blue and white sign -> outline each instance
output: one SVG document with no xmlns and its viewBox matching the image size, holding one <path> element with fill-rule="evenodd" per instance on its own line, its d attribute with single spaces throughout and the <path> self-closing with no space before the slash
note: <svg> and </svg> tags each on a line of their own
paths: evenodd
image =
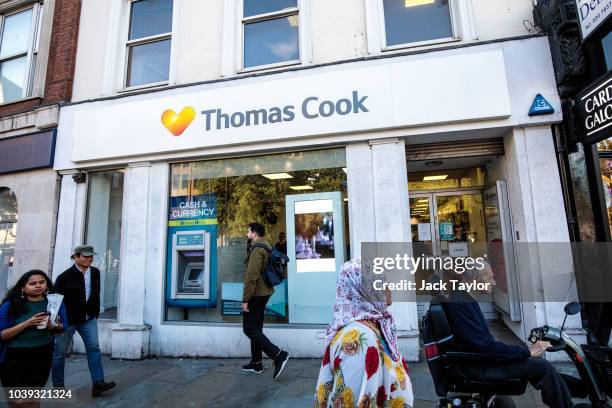
<svg viewBox="0 0 612 408">
<path fill-rule="evenodd" d="M 590 35 L 604 22 L 605 22 L 612 12 L 612 0 L 576 0 L 577 6 L 577 13 L 583 41 Z"/>
<path fill-rule="evenodd" d="M 528 114 L 530 116 L 534 116 L 551 114 L 555 112 L 554 108 L 552 106 L 541 94 L 537 94 L 533 102 Z"/>
</svg>

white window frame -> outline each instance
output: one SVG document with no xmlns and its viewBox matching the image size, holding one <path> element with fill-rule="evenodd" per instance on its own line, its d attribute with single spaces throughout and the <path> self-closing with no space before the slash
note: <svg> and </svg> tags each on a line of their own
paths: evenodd
<svg viewBox="0 0 612 408">
<path fill-rule="evenodd" d="M 43 15 L 44 7 L 42 3 L 30 3 L 29 5 L 5 12 L 0 12 L 0 45 L 4 28 L 5 19 L 10 16 L 32 9 L 32 17 L 30 31 L 28 38 L 28 47 L 26 51 L 0 58 L 0 65 L 5 62 L 26 56 L 26 63 L 25 84 L 20 98 L 12 101 L 1 102 L 0 106 L 15 103 L 33 97 L 37 97 L 39 88 L 36 80 L 37 76 L 38 68 L 42 66 L 40 62 L 40 47 L 41 31 L 43 24 Z M 36 54 L 36 61 L 32 60 Z"/>
<path fill-rule="evenodd" d="M 249 17 L 243 17 L 243 6 L 244 0 L 224 0 L 224 22 L 223 41 L 222 74 L 224 76 L 270 70 L 268 71 L 280 70 L 286 67 L 310 63 L 312 54 L 310 47 L 309 24 L 309 0 L 297 0 L 297 7 Z M 299 58 L 291 61 L 286 61 L 252 67 L 244 67 L 244 24 L 284 17 L 297 14 L 298 17 L 298 36 Z"/>
<path fill-rule="evenodd" d="M 392 45 L 387 45 L 385 16 L 383 0 L 366 0 L 366 19 L 368 39 L 367 44 L 369 54 L 376 54 L 408 49 L 413 48 L 425 47 L 450 43 L 455 42 L 464 42 L 477 40 L 477 37 L 472 6 L 472 0 L 448 0 L 451 24 L 452 36 L 450 37 Z"/>
<path fill-rule="evenodd" d="M 129 35 L 131 16 L 132 3 L 147 0 L 128 0 L 125 25 L 123 46 L 124 50 L 122 84 L 119 91 L 131 91 L 155 87 L 166 86 L 173 82 L 173 65 L 174 43 L 173 39 L 175 35 L 176 12 L 175 8 L 178 3 L 173 0 L 172 21 L 172 28 L 170 32 L 158 34 L 152 36 L 129 40 Z M 128 86 L 128 76 L 130 65 L 130 48 L 140 45 L 166 40 L 170 40 L 169 70 L 168 75 L 168 80 L 134 86 Z"/>
</svg>

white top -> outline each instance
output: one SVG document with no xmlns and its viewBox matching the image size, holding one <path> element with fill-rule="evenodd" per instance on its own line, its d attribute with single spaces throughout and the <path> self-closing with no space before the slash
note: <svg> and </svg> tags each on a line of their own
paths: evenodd
<svg viewBox="0 0 612 408">
<path fill-rule="evenodd" d="M 87 268 L 87 269 L 84 273 L 85 291 L 86 301 L 88 301 L 91 293 L 91 273 L 90 268 Z M 82 270 L 78 267 L 77 265 L 77 269 Z"/>
</svg>

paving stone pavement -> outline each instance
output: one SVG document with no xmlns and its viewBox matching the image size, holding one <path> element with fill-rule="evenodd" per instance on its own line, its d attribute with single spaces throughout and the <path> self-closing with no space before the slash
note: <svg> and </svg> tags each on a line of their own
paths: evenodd
<svg viewBox="0 0 612 408">
<path fill-rule="evenodd" d="M 266 371 L 262 374 L 244 373 L 240 368 L 247 360 L 231 359 L 190 359 L 154 358 L 141 361 L 123 361 L 104 358 L 104 367 L 107 380 L 118 382 L 116 388 L 94 399 L 90 395 L 90 380 L 86 358 L 80 354 L 67 359 L 65 384 L 76 393 L 76 401 L 57 403 L 44 402 L 42 408 L 104 407 L 109 408 L 121 407 L 180 408 L 188 407 L 223 408 L 255 407 L 266 408 L 298 408 L 311 406 L 321 360 L 305 359 L 291 359 L 282 375 L 276 380 L 272 379 L 271 360 L 265 361 Z M 410 363 L 409 372 L 415 397 L 415 408 L 437 407 L 437 399 L 426 363 Z M 538 393 L 530 387 L 526 394 L 515 398 L 516 407 L 543 407 Z M 560 370 L 571 372 L 571 365 L 559 364 Z"/>
</svg>

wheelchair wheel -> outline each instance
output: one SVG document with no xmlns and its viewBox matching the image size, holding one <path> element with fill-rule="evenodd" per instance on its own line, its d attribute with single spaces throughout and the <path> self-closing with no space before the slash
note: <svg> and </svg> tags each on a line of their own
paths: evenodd
<svg viewBox="0 0 612 408">
<path fill-rule="evenodd" d="M 491 407 L 496 408 L 514 408 L 516 407 L 513 400 L 510 396 L 496 396 L 496 397 Z"/>
</svg>

